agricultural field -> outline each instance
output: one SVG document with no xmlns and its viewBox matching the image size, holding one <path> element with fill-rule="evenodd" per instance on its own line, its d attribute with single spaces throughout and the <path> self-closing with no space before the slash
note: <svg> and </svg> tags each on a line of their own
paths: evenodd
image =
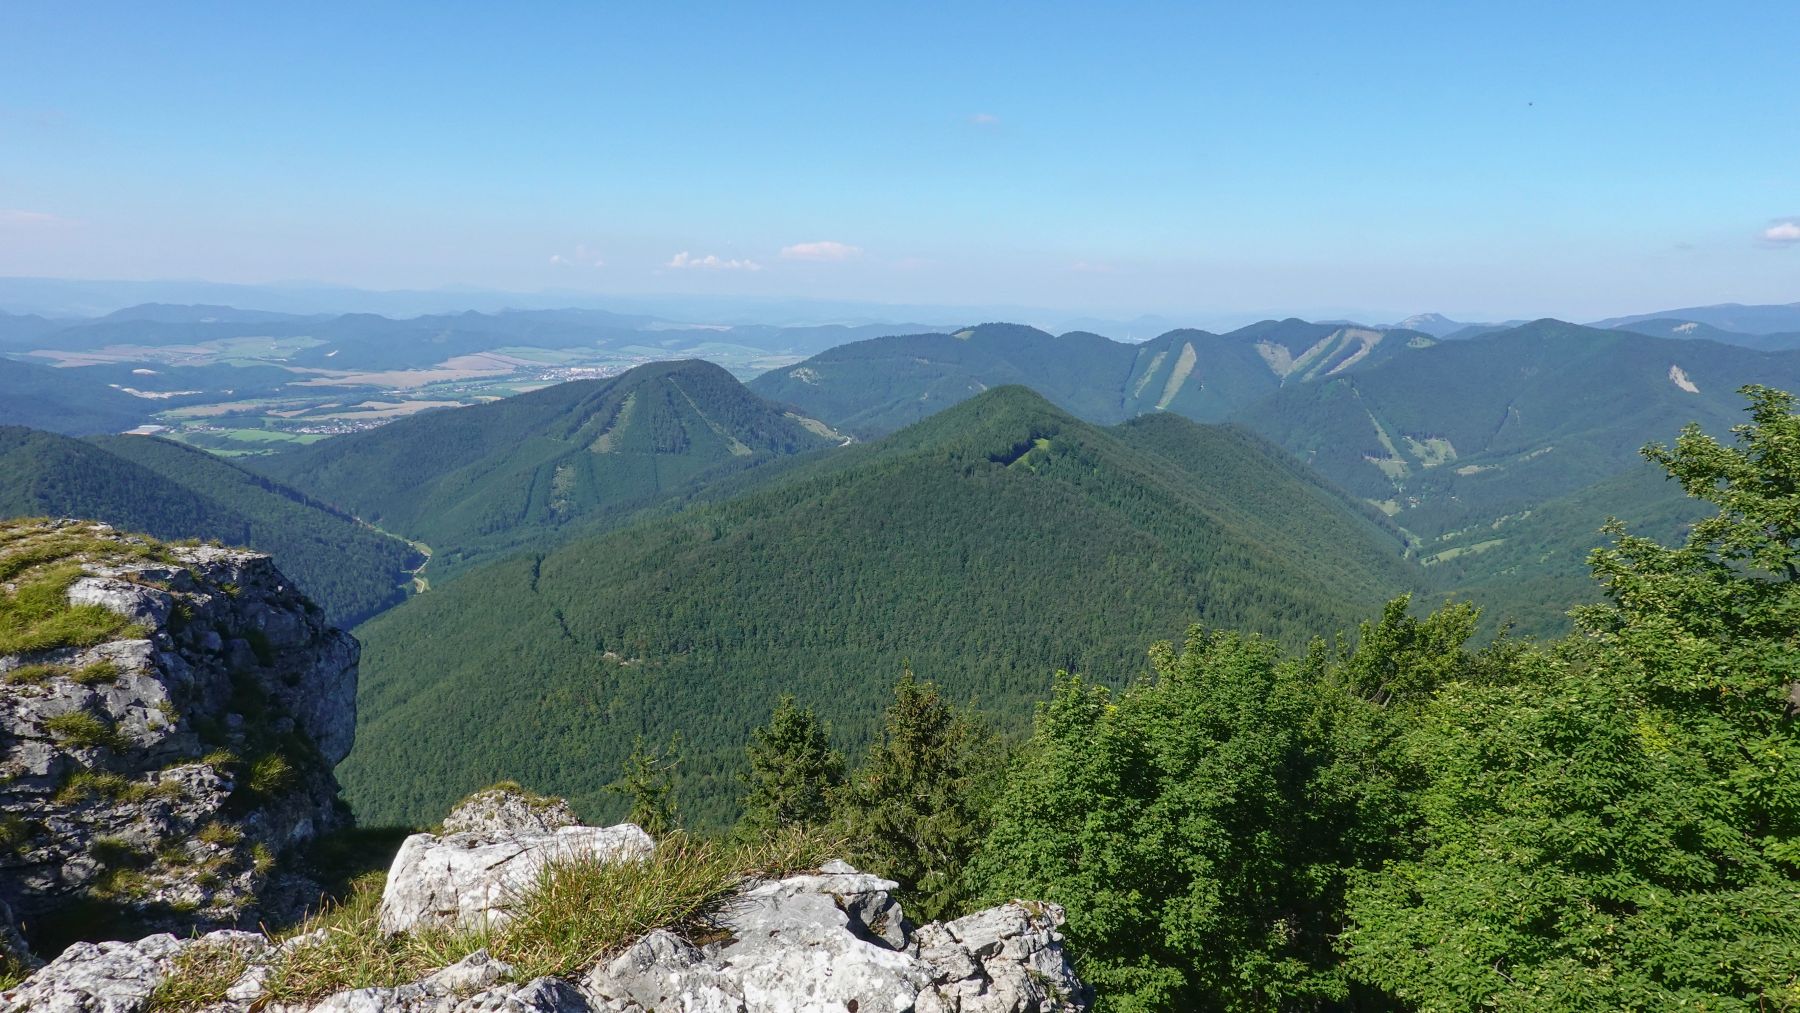
<svg viewBox="0 0 1800 1013">
<path fill-rule="evenodd" d="M 120 391 L 145 400 L 153 421 L 132 431 L 171 438 L 226 456 L 264 455 L 342 434 L 370 429 L 419 412 L 470 405 L 573 380 L 612 376 L 646 362 L 676 358 L 705 358 L 744 379 L 799 361 L 802 356 L 710 340 L 629 343 L 550 348 L 510 345 L 381 368 L 333 368 L 337 349 L 321 350 L 327 341 L 313 337 L 237 337 L 175 344 L 108 343 L 97 347 L 33 350 L 13 357 L 91 376 Z"/>
</svg>

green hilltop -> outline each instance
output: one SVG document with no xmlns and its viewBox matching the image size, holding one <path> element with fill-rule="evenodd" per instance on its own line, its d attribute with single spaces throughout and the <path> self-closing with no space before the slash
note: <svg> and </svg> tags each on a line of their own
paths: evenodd
<svg viewBox="0 0 1800 1013">
<path fill-rule="evenodd" d="M 907 664 L 1021 728 L 1058 667 L 1121 682 L 1141 671 L 1144 645 L 1178 634 L 1191 622 L 1256 629 L 1295 644 L 1315 630 L 1341 628 L 1411 581 L 1396 536 L 1276 449 L 1241 429 L 1200 426 L 1171 415 L 1101 430 L 1020 387 L 995 389 L 878 443 L 845 448 L 795 466 L 744 495 L 473 571 L 366 624 L 360 744 L 339 772 L 365 820 L 426 819 L 463 791 L 508 775 L 571 796 L 590 813 L 618 808 L 605 790 L 636 737 L 684 739 L 683 790 L 696 817 L 712 824 L 730 817 L 740 743 L 777 694 L 793 691 L 815 701 L 853 744 L 865 741 L 899 671 Z"/>
<path fill-rule="evenodd" d="M 570 382 L 476 406 L 423 413 L 368 431 L 340 437 L 254 462 L 257 468 L 381 527 L 428 543 L 434 551 L 431 574 L 438 578 L 480 557 L 554 538 L 581 526 L 621 517 L 730 474 L 759 467 L 774 459 L 841 442 L 827 427 L 758 399 L 719 366 L 691 360 L 644 365 L 609 379 Z"/>
</svg>

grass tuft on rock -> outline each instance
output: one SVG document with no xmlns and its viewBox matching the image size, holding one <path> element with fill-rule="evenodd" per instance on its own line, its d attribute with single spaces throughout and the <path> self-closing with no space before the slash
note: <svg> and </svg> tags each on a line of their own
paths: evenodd
<svg viewBox="0 0 1800 1013">
<path fill-rule="evenodd" d="M 13 988 L 23 983 L 30 975 L 30 970 L 16 958 L 4 953 L 0 953 L 0 991 Z"/>
<path fill-rule="evenodd" d="M 116 637 L 144 635 L 125 618 L 96 605 L 70 605 L 67 590 L 83 574 L 82 562 L 171 559 L 166 548 L 150 540 L 100 536 L 82 529 L 46 528 L 39 522 L 13 522 L 0 529 L 0 586 L 0 603 L 0 654 L 14 654 L 68 647 L 85 647 Z"/>
<path fill-rule="evenodd" d="M 677 832 L 662 839 L 651 859 L 637 862 L 610 863 L 580 858 L 547 865 L 534 889 L 527 894 L 495 938 L 492 953 L 511 963 L 525 979 L 546 975 L 575 976 L 654 929 L 666 928 L 693 939 L 713 932 L 713 919 L 746 878 L 777 877 L 818 866 L 841 852 L 837 841 L 791 829 L 751 843 L 726 844 Z"/>
<path fill-rule="evenodd" d="M 70 677 L 78 684 L 88 686 L 111 683 L 116 681 L 121 672 L 117 664 L 110 660 L 102 659 L 73 672 Z"/>
<path fill-rule="evenodd" d="M 126 741 L 114 728 L 92 713 L 78 710 L 56 715 L 45 720 L 44 727 L 58 745 L 68 748 L 107 748 L 115 752 L 123 752 L 127 747 Z"/>
</svg>

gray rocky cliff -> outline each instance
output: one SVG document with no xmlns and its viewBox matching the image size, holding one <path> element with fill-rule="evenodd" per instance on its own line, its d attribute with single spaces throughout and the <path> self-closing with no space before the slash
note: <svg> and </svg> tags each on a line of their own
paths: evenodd
<svg viewBox="0 0 1800 1013">
<path fill-rule="evenodd" d="M 257 899 L 279 893 L 268 882 L 280 855 L 347 820 L 331 770 L 353 744 L 359 645 L 348 634 L 328 626 L 321 613 L 260 553 L 201 545 L 162 545 L 87 522 L 7 523 L 0 537 L 0 593 L 15 598 L 52 566 L 65 572 L 67 608 L 115 613 L 134 624 L 99 642 L 0 655 L 0 895 L 32 941 L 77 938 L 112 924 L 178 932 L 257 924 L 274 913 Z"/>
</svg>

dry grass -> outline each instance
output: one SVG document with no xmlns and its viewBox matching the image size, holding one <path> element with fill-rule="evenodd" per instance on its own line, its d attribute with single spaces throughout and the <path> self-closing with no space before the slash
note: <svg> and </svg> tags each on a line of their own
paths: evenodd
<svg viewBox="0 0 1800 1013">
<path fill-rule="evenodd" d="M 664 838 L 652 858 L 636 862 L 567 861 L 548 866 L 532 889 L 521 897 L 510 920 L 496 927 L 383 936 L 376 927 L 383 876 L 377 873 L 359 879 L 343 902 L 329 906 L 290 935 L 309 939 L 292 947 L 275 965 L 267 983 L 266 1003 L 307 1004 L 344 990 L 398 985 L 414 981 L 481 948 L 514 966 L 517 981 L 548 975 L 575 977 L 655 928 L 667 928 L 696 938 L 714 932 L 713 919 L 745 878 L 779 876 L 814 868 L 841 852 L 840 841 L 791 830 L 750 844 L 695 839 L 679 833 Z M 216 1003 L 248 965 L 242 955 L 197 947 L 185 951 L 173 974 L 153 995 L 145 1013 L 179 1013 Z"/>
</svg>

